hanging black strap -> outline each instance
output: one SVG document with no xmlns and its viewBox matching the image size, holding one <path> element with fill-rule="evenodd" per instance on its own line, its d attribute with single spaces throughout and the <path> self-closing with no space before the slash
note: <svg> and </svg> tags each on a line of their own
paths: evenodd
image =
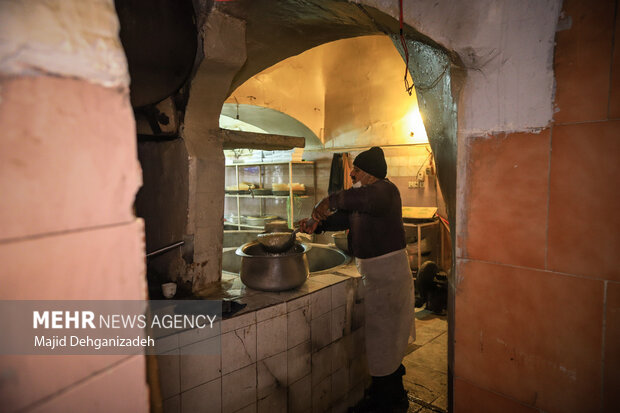
<svg viewBox="0 0 620 413">
<path fill-rule="evenodd" d="M 332 160 L 330 174 L 328 190 L 328 195 L 341 190 L 344 188 L 344 169 L 342 155 L 341 153 L 335 153 Z"/>
</svg>

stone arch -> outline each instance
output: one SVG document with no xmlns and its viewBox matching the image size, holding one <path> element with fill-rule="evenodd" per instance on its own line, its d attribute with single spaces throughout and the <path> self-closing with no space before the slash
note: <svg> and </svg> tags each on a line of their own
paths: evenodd
<svg viewBox="0 0 620 413">
<path fill-rule="evenodd" d="M 371 34 L 388 34 L 402 55 L 403 50 L 395 28 L 398 23 L 394 18 L 376 9 L 358 4 L 335 2 L 306 2 L 302 8 L 294 2 L 285 2 L 281 9 L 268 11 L 267 4 L 260 1 L 216 3 L 213 8 L 200 14 L 198 20 L 204 22 L 199 32 L 203 33 L 203 58 L 191 83 L 182 136 L 185 140 L 190 160 L 189 207 L 187 231 L 194 239 L 194 262 L 184 276 L 193 278 L 193 291 L 198 291 L 218 280 L 221 269 L 221 236 L 224 188 L 222 142 L 218 127 L 219 111 L 228 95 L 241 83 L 264 68 L 315 46 L 335 40 Z M 450 73 L 455 67 L 454 56 L 428 38 L 408 26 L 405 34 L 410 52 L 410 73 L 415 83 L 425 85 L 418 97 L 420 107 L 428 121 L 429 139 L 434 151 L 441 151 L 445 156 L 437 159 L 439 178 L 451 219 L 455 214 L 456 180 L 456 109 L 450 81 Z M 209 215 L 199 212 L 206 204 L 210 209 Z M 290 41 L 282 42 L 280 36 L 291 35 Z"/>
<path fill-rule="evenodd" d="M 317 135 L 303 123 L 294 117 L 286 113 L 277 110 L 262 106 L 243 104 L 223 103 L 221 115 L 241 119 L 245 122 L 261 129 L 268 133 L 290 136 L 304 137 L 306 140 L 306 148 L 317 148 L 322 146 L 321 141 Z"/>
</svg>

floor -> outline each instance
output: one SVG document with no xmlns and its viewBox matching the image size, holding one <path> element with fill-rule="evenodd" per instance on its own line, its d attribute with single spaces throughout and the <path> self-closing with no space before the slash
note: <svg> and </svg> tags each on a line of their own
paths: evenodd
<svg viewBox="0 0 620 413">
<path fill-rule="evenodd" d="M 410 403 L 408 413 L 437 413 L 446 412 L 447 408 L 447 316 L 434 314 L 428 310 L 416 308 L 416 341 L 409 348 L 410 352 L 405 358 L 403 362 L 406 368 L 406 374 L 404 378 L 405 387 L 408 392 Z"/>
</svg>

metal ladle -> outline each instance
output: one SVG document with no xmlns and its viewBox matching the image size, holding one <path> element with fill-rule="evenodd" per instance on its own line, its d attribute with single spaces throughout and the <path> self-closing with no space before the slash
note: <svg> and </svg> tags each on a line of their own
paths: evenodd
<svg viewBox="0 0 620 413">
<path fill-rule="evenodd" d="M 296 239 L 296 235 L 299 231 L 299 227 L 291 232 L 275 232 L 258 234 L 257 240 L 263 247 L 267 251 L 273 253 L 280 253 L 286 251 L 292 247 Z M 308 220 L 308 225 L 313 225 L 313 221 L 312 218 Z"/>
</svg>

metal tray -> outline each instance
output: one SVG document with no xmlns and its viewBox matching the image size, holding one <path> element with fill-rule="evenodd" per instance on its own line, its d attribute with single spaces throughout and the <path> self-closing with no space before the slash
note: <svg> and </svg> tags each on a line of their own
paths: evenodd
<svg viewBox="0 0 620 413">
<path fill-rule="evenodd" d="M 272 191 L 273 193 L 273 195 L 283 196 L 287 196 L 291 193 L 287 190 L 285 191 Z M 303 190 L 294 190 L 293 193 L 293 195 L 305 195 L 307 191 Z"/>
<path fill-rule="evenodd" d="M 253 189 L 252 192 L 253 194 L 258 196 L 265 195 L 270 195 L 272 194 L 272 190 L 263 188 L 258 188 L 260 189 Z"/>
</svg>

